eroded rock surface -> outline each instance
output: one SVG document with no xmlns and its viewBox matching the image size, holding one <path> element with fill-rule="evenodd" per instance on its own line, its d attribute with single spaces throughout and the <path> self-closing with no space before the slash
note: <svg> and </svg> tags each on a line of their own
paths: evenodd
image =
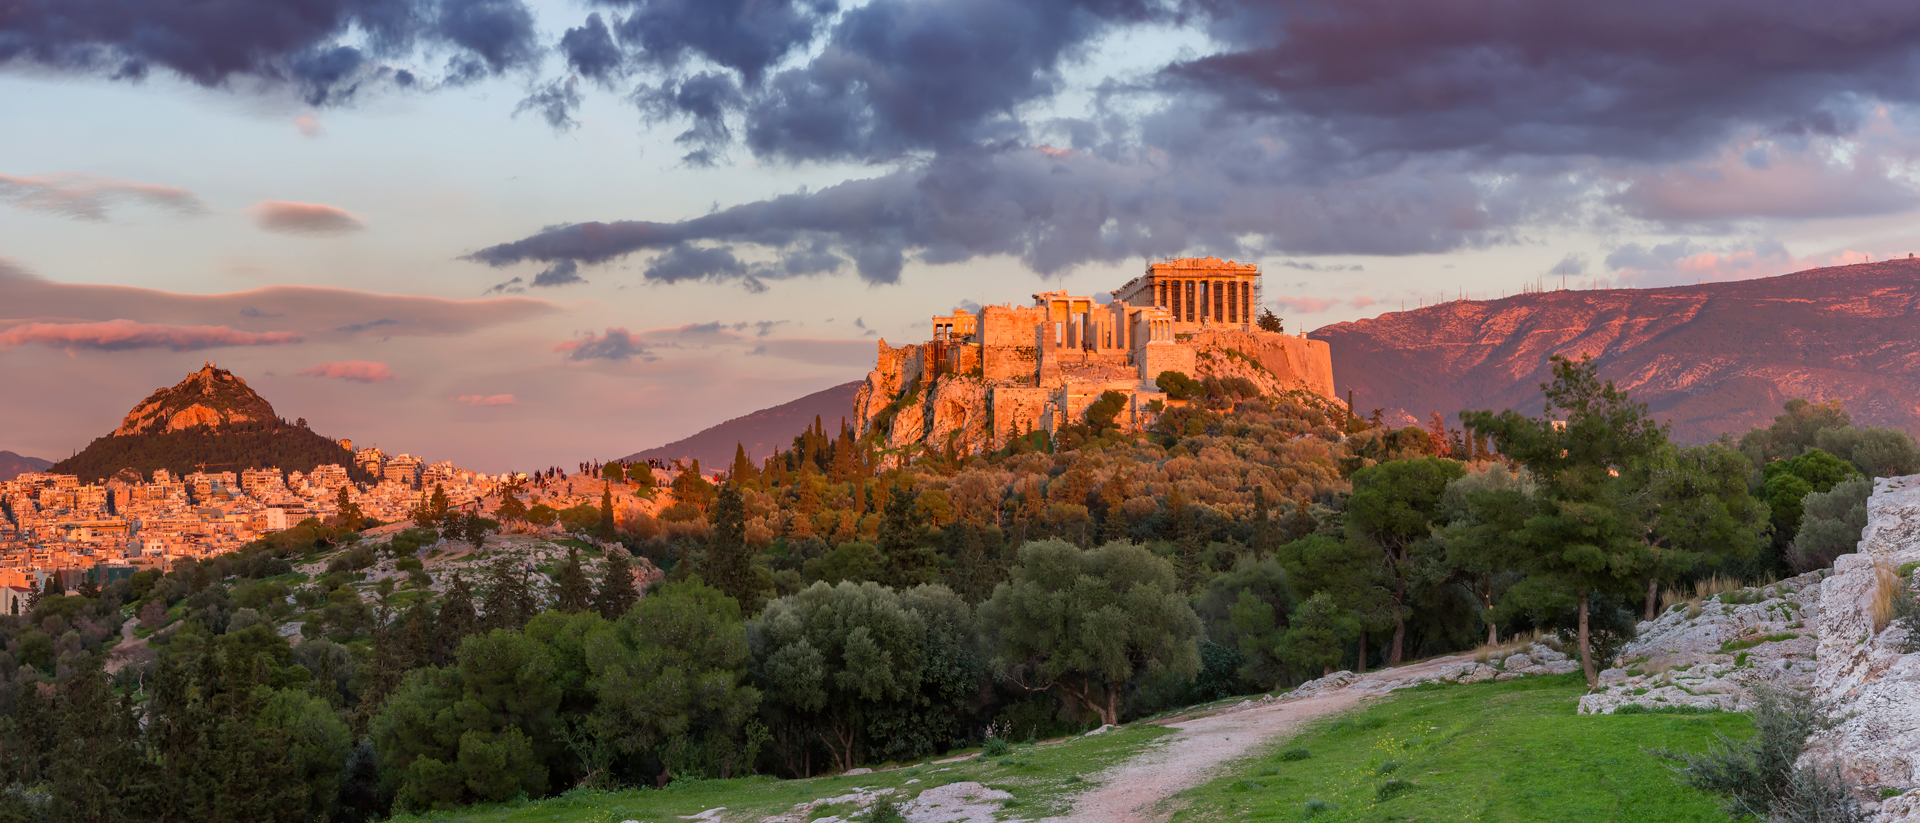
<svg viewBox="0 0 1920 823">
<path fill-rule="evenodd" d="M 1752 706 L 1752 687 L 1764 683 L 1803 689 L 1812 685 L 1815 662 L 1815 622 L 1820 609 L 1822 572 L 1814 572 L 1771 585 L 1727 592 L 1695 602 L 1676 604 L 1652 621 L 1639 623 L 1638 635 L 1621 653 L 1624 666 L 1600 672 L 1601 691 L 1581 697 L 1581 714 L 1609 714 L 1628 704 L 1647 707 L 1680 706 L 1743 712 Z"/>
<path fill-rule="evenodd" d="M 1913 787 L 1920 778 L 1920 655 L 1902 652 L 1908 630 L 1875 618 L 1875 600 L 1882 580 L 1911 587 L 1914 574 L 1900 576 L 1896 572 L 1908 563 L 1920 563 L 1920 475 L 1875 480 L 1875 491 L 1868 501 L 1869 520 L 1857 553 L 1836 558 L 1833 574 L 1822 585 L 1823 606 L 1818 623 L 1818 667 L 1814 679 L 1814 696 L 1842 712 L 1840 725 L 1810 741 L 1810 757 L 1837 762 L 1849 783 L 1870 789 Z M 1904 797 L 1880 805 L 1880 821 L 1920 821 L 1920 802 Z"/>
</svg>

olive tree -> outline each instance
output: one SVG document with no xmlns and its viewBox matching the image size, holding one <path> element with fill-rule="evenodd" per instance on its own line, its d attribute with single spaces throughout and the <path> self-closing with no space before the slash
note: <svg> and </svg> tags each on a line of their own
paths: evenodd
<svg viewBox="0 0 1920 823">
<path fill-rule="evenodd" d="M 1071 704 L 1097 714 L 1105 725 L 1118 723 L 1121 688 L 1137 674 L 1160 671 L 1191 677 L 1199 668 L 1198 642 L 1203 626 L 1179 589 L 1174 566 L 1141 547 L 1120 541 L 1084 551 L 1062 540 L 1051 539 L 1022 545 L 1010 581 L 999 585 L 979 610 L 982 643 L 994 672 L 1003 680 L 1029 690 L 1055 689 Z"/>
</svg>

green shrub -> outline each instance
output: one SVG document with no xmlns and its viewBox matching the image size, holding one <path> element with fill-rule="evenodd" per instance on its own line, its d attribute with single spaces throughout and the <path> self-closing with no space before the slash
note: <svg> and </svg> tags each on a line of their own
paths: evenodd
<svg viewBox="0 0 1920 823">
<path fill-rule="evenodd" d="M 1376 798 L 1383 802 L 1411 792 L 1415 787 L 1411 782 L 1399 779 L 1391 779 L 1382 783 L 1376 790 Z"/>
<path fill-rule="evenodd" d="M 905 823 L 906 819 L 899 806 L 891 797 L 882 797 L 874 802 L 867 812 L 866 820 L 870 823 Z"/>
<path fill-rule="evenodd" d="M 1766 820 L 1849 821 L 1862 819 L 1861 811 L 1836 771 L 1796 766 L 1809 736 L 1832 723 L 1807 693 L 1764 687 L 1755 688 L 1756 703 L 1751 715 L 1757 732 L 1749 739 L 1737 741 L 1720 734 L 1706 753 L 1657 750 L 1652 753 L 1680 764 L 1676 769 L 1679 780 L 1697 789 L 1723 797 L 1726 812 L 1735 819 L 1754 817 Z"/>
<path fill-rule="evenodd" d="M 982 755 L 989 757 L 1003 757 L 1010 753 L 1012 747 L 1008 740 L 997 737 L 989 736 L 982 743 Z"/>
<path fill-rule="evenodd" d="M 1304 806 L 1304 816 L 1310 818 L 1323 813 L 1335 811 L 1335 807 L 1326 801 L 1319 799 L 1309 799 Z"/>
<path fill-rule="evenodd" d="M 1279 759 L 1286 762 L 1292 762 L 1305 760 L 1311 757 L 1310 751 L 1305 748 L 1296 747 L 1287 749 L 1280 753 Z"/>
</svg>

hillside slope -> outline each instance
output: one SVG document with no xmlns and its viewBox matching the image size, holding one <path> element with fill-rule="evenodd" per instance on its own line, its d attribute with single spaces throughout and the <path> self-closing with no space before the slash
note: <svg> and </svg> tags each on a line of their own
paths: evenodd
<svg viewBox="0 0 1920 823">
<path fill-rule="evenodd" d="M 322 463 L 342 465 L 356 481 L 372 479 L 352 461 L 352 453 L 335 441 L 278 417 L 272 406 L 240 378 L 210 363 L 175 386 L 158 390 L 134 407 L 113 433 L 96 439 L 79 453 L 50 467 L 55 472 L 78 475 L 84 483 L 103 480 L 127 468 L 145 476 L 160 468 L 181 475 L 202 469 L 217 472 L 276 466 L 287 471 L 309 472 Z"/>
<path fill-rule="evenodd" d="M 0 451 L 0 481 L 10 480 L 24 473 L 43 471 L 53 465 L 51 461 L 20 455 L 10 451 Z"/>
<path fill-rule="evenodd" d="M 1920 261 L 1902 260 L 1818 269 L 1763 279 L 1666 288 L 1544 292 L 1488 301 L 1465 300 L 1324 327 L 1309 336 L 1330 342 L 1339 391 L 1354 390 L 1357 410 L 1403 411 L 1423 421 L 1434 410 L 1453 418 L 1461 409 L 1514 409 L 1536 415 L 1542 406 L 1538 385 L 1549 378 L 1549 355 L 1593 354 L 1603 375 L 1648 404 L 1655 418 L 1671 422 L 1676 439 L 1694 443 L 1768 422 L 1788 398 L 1841 399 L 1857 423 L 1920 430 Z"/>
<path fill-rule="evenodd" d="M 699 459 L 705 468 L 721 470 L 732 461 L 737 445 L 743 444 L 751 457 L 757 461 L 771 454 L 775 448 L 791 448 L 792 440 L 819 418 L 829 432 L 837 431 L 841 418 L 853 418 L 855 396 L 863 382 L 857 381 L 835 386 L 780 405 L 758 411 L 712 426 L 689 437 L 627 456 L 625 461 Z"/>
</svg>

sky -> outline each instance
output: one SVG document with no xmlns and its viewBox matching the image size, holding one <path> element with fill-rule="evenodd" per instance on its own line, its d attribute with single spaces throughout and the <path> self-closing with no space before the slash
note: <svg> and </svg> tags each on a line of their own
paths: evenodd
<svg viewBox="0 0 1920 823">
<path fill-rule="evenodd" d="M 0 18 L 0 449 L 59 460 L 108 432 L 139 399 L 212 361 L 246 379 L 283 413 L 325 434 L 492 472 L 618 457 L 866 374 L 877 346 L 926 340 L 930 316 L 1055 289 L 1104 294 L 1163 257 L 1214 255 L 1263 265 L 1266 303 L 1296 332 L 1462 296 L 1497 297 L 1532 287 L 1636 288 L 1749 278 L 1920 252 L 1920 5 L 1911 2 L 1395 0 L 300 0 L 18 0 Z"/>
</svg>

